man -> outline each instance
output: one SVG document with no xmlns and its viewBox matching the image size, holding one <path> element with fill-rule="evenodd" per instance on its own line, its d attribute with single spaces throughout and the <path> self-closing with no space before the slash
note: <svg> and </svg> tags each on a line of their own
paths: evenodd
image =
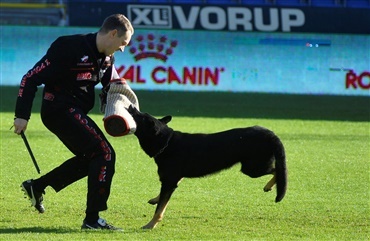
<svg viewBox="0 0 370 241">
<path fill-rule="evenodd" d="M 109 83 L 113 76 L 118 76 L 113 64 L 114 60 L 114 52 L 118 50 L 122 52 L 129 43 L 134 30 L 129 20 L 123 14 L 115 14 L 106 18 L 98 32 L 82 35 L 62 36 L 55 40 L 51 45 L 46 54 L 22 79 L 16 104 L 14 125 L 17 135 L 26 130 L 37 86 L 44 84 L 41 117 L 45 126 L 60 139 L 63 143 L 75 156 L 65 162 L 40 178 L 23 182 L 21 186 L 26 195 L 30 198 L 32 204 L 40 213 L 44 213 L 43 199 L 44 189 L 49 185 L 57 192 L 83 177 L 88 177 L 88 188 L 86 208 L 86 216 L 81 227 L 83 229 L 101 229 L 122 230 L 109 224 L 99 216 L 99 212 L 107 209 L 107 202 L 110 192 L 111 184 L 115 168 L 115 153 L 113 148 L 97 125 L 87 114 L 94 107 L 95 87 L 98 83 L 102 83 L 103 90 L 109 88 Z"/>
</svg>

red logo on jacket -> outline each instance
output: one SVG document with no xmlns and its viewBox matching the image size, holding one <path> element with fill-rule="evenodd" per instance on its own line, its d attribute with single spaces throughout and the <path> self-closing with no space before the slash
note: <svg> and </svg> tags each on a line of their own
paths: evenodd
<svg viewBox="0 0 370 241">
<path fill-rule="evenodd" d="M 92 78 L 92 74 L 90 72 L 87 72 L 83 73 L 78 73 L 77 76 L 76 80 L 78 81 L 85 80 L 90 80 Z"/>
</svg>

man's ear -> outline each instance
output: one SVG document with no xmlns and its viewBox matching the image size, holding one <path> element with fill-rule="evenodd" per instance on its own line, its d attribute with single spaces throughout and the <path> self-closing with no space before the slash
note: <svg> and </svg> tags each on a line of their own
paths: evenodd
<svg viewBox="0 0 370 241">
<path fill-rule="evenodd" d="M 172 119 L 172 116 L 168 115 L 170 116 L 166 116 L 158 120 L 165 124 L 169 123 Z"/>
<path fill-rule="evenodd" d="M 114 29 L 109 32 L 110 36 L 114 37 L 118 34 L 118 30 L 116 29 Z"/>
</svg>

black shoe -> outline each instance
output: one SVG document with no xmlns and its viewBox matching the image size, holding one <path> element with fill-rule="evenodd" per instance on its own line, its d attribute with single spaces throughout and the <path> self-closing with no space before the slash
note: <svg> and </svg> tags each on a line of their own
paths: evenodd
<svg viewBox="0 0 370 241">
<path fill-rule="evenodd" d="M 84 221 L 81 227 L 82 230 L 110 230 L 119 231 L 123 231 L 123 229 L 115 227 L 114 226 L 107 223 L 106 222 L 104 219 L 100 218 L 99 218 L 95 224 L 88 224 L 84 219 Z"/>
<path fill-rule="evenodd" d="M 34 190 L 33 186 L 34 184 L 34 182 L 31 178 L 30 180 L 24 181 L 21 185 L 21 187 L 27 197 L 31 200 L 32 206 L 36 208 L 39 212 L 40 213 L 44 213 L 45 211 L 45 209 L 42 203 L 43 199 L 43 195 L 41 195 L 46 193 L 44 192 L 38 192 Z"/>
</svg>

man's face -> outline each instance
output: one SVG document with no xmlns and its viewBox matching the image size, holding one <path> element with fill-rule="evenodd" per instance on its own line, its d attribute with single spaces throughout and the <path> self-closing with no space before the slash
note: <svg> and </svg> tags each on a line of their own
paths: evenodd
<svg viewBox="0 0 370 241">
<path fill-rule="evenodd" d="M 123 35 L 119 37 L 118 34 L 117 30 L 114 30 L 110 32 L 110 37 L 109 39 L 110 43 L 108 47 L 105 52 L 106 55 L 112 55 L 114 52 L 119 51 L 123 52 L 125 47 L 128 45 L 131 39 L 132 34 L 131 31 L 128 31 L 123 34 Z"/>
</svg>

